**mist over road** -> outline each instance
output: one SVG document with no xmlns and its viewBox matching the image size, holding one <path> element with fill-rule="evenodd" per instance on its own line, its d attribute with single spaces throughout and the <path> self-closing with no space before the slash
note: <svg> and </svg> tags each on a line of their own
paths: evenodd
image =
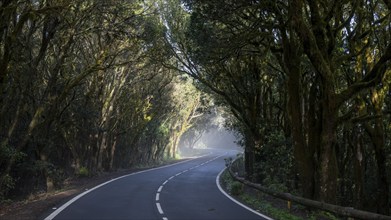
<svg viewBox="0 0 391 220">
<path fill-rule="evenodd" d="M 44 220 L 55 219 L 130 219 L 148 219 L 164 220 L 187 219 L 244 219 L 248 220 L 255 219 L 265 219 L 259 215 L 242 207 L 231 200 L 220 191 L 216 181 L 217 176 L 221 172 L 225 165 L 224 158 L 235 157 L 238 151 L 226 150 L 212 150 L 208 155 L 171 165 L 139 172 L 127 175 L 114 180 L 84 194 L 74 198 L 51 214 Z"/>
</svg>

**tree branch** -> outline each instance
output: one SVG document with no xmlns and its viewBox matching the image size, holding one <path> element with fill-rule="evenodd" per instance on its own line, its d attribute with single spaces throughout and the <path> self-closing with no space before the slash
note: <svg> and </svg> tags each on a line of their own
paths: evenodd
<svg viewBox="0 0 391 220">
<path fill-rule="evenodd" d="M 381 82 L 382 79 L 386 71 L 390 68 L 391 52 L 391 44 L 389 44 L 387 48 L 385 53 L 383 55 L 368 74 L 365 75 L 363 79 L 353 84 L 343 91 L 336 96 L 338 106 L 342 105 L 343 103 L 359 92 L 363 90 L 373 86 Z"/>
</svg>

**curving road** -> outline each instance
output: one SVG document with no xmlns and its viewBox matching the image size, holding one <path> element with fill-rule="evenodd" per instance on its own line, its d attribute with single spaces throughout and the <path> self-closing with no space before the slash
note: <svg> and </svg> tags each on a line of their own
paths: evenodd
<svg viewBox="0 0 391 220">
<path fill-rule="evenodd" d="M 200 220 L 207 219 L 211 219 L 215 220 L 220 219 L 244 219 L 248 220 L 255 219 L 271 219 L 247 208 L 231 200 L 228 195 L 221 191 L 217 180 L 220 173 L 224 168 L 225 164 L 224 158 L 236 156 L 237 151 L 227 151 L 215 150 L 208 155 L 167 166 L 134 173 L 109 181 L 79 195 L 72 199 L 45 218 L 45 220 L 60 219 L 68 220 L 73 219 L 123 219 L 172 220 L 195 219 Z"/>
</svg>

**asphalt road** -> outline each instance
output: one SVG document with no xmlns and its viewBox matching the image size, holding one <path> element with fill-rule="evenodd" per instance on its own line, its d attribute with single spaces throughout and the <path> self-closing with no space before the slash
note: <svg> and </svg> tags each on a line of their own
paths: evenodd
<svg viewBox="0 0 391 220">
<path fill-rule="evenodd" d="M 220 190 L 217 177 L 223 169 L 225 165 L 224 158 L 235 156 L 237 152 L 233 151 L 228 151 L 214 150 L 213 152 L 205 156 L 171 165 L 130 174 L 105 183 L 81 194 L 69 201 L 47 217 L 45 220 L 60 219 L 68 220 L 73 219 L 123 219 L 174 220 L 195 219 L 199 220 L 214 219 L 212 220 L 222 219 L 226 220 L 231 219 L 237 220 L 266 219 L 265 217 L 250 210 L 233 201 L 225 194 Z"/>
</svg>

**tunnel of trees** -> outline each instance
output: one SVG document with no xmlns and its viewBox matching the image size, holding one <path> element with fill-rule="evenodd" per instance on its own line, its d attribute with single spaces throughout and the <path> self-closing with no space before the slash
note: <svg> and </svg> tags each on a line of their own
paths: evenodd
<svg viewBox="0 0 391 220">
<path fill-rule="evenodd" d="M 281 191 L 294 193 L 307 198 L 386 214 L 390 214 L 391 174 L 391 67 L 391 0 L 385 0 L 171 0 L 0 0 L 0 201 L 40 191 L 51 191 L 60 187 L 66 178 L 87 172 L 91 174 L 131 167 L 176 157 L 179 144 L 201 134 L 210 119 L 211 108 L 223 109 L 226 117 L 225 125 L 243 138 L 238 142 L 244 147 L 246 178 Z"/>
</svg>

